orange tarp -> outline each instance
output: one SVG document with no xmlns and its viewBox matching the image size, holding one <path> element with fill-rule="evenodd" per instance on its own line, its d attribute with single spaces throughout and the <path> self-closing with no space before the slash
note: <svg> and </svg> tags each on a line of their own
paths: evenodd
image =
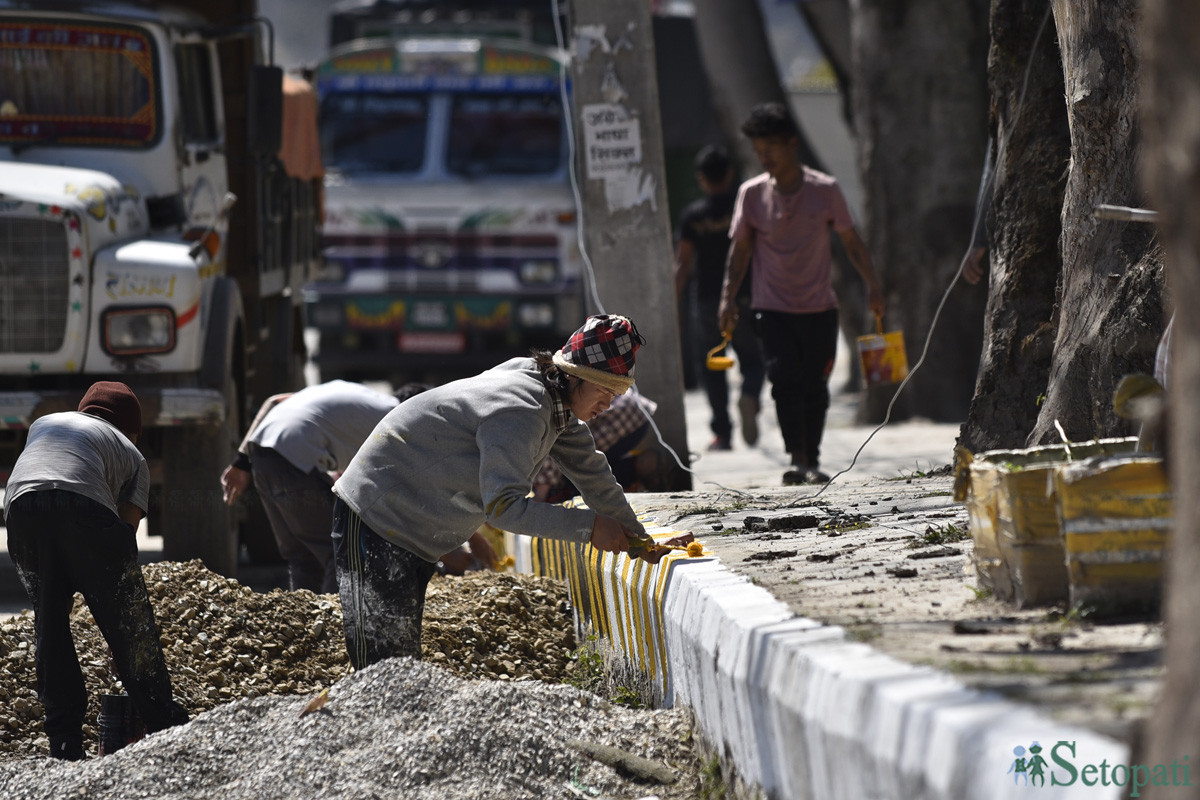
<svg viewBox="0 0 1200 800">
<path fill-rule="evenodd" d="M 314 180 L 323 178 L 323 171 L 317 125 L 318 113 L 318 102 L 315 90 L 311 84 L 298 77 L 284 74 L 283 90 L 282 142 L 279 157 L 289 175 L 302 180 Z"/>
</svg>

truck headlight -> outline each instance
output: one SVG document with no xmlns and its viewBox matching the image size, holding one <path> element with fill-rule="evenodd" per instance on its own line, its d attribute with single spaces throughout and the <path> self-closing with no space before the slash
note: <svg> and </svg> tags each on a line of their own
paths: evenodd
<svg viewBox="0 0 1200 800">
<path fill-rule="evenodd" d="M 169 307 L 139 307 L 135 308 L 113 309 L 105 312 L 102 317 L 102 341 L 105 351 L 114 356 L 138 355 L 169 352 L 175 347 L 175 314 Z"/>
<path fill-rule="evenodd" d="M 550 260 L 535 260 L 522 263 L 519 272 L 520 281 L 524 284 L 551 284 L 557 279 L 557 266 L 555 262 Z"/>
<path fill-rule="evenodd" d="M 541 303 L 523 303 L 518 306 L 517 313 L 517 319 L 520 326 L 524 328 L 542 328 L 552 326 L 555 318 L 553 304 L 549 302 Z"/>
</svg>

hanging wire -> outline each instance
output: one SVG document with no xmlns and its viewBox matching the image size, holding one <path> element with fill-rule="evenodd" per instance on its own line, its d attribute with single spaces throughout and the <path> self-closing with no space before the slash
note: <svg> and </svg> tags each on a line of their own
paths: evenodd
<svg viewBox="0 0 1200 800">
<path fill-rule="evenodd" d="M 919 359 L 896 389 L 887 406 L 884 418 L 868 435 L 855 452 L 849 465 L 836 473 L 809 499 L 816 499 L 837 479 L 854 468 L 860 455 L 877 433 L 890 423 L 893 410 L 898 397 L 925 362 L 935 329 L 951 292 L 962 274 L 970 254 L 977 244 L 979 226 L 990 192 L 992 179 L 990 158 L 986 161 L 977 199 L 970 243 L 937 306 L 926 335 Z M 573 115 L 570 111 L 566 75 L 566 61 L 560 63 L 560 91 L 567 131 L 570 181 L 576 207 L 577 229 L 579 248 L 584 264 L 593 303 L 600 313 L 605 313 L 596 282 L 594 267 L 588 254 L 584 232 L 584 208 L 577 175 Z M 1052 12 L 1052 6 L 1048 5 L 1030 50 L 1013 118 L 1013 126 L 1020 119 L 1034 58 Z M 635 383 L 633 391 L 639 398 L 638 406 L 645 416 L 659 443 L 672 457 L 680 469 L 695 476 L 696 472 L 684 463 L 674 449 L 667 444 L 654 420 L 640 401 L 641 395 Z M 560 50 L 567 51 L 561 21 L 559 0 L 551 0 L 556 38 Z M 715 481 L 705 483 L 742 496 L 753 497 L 752 493 L 729 487 Z M 988 150 L 990 156 L 991 144 L 989 139 Z"/>
</svg>

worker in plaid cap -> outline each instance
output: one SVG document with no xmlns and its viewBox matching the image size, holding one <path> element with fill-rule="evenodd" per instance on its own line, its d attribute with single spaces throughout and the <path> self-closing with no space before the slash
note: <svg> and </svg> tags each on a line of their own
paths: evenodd
<svg viewBox="0 0 1200 800">
<path fill-rule="evenodd" d="M 568 374 L 610 389 L 615 394 L 623 394 L 632 386 L 636 352 L 645 342 L 629 318 L 615 315 L 590 316 L 583 326 L 575 332 L 561 350 L 552 355 L 554 364 Z"/>
<path fill-rule="evenodd" d="M 628 552 L 632 541 L 649 539 L 586 425 L 632 386 L 636 351 L 644 342 L 631 321 L 619 315 L 591 316 L 558 352 L 539 351 L 508 361 L 478 375 L 435 387 L 402 403 L 381 420 L 336 483 L 332 535 L 348 652 L 355 669 L 395 656 L 421 657 L 421 625 L 426 587 L 441 558 L 463 546 L 484 522 L 506 531 L 591 545 L 599 551 Z M 569 507 L 539 502 L 532 497 L 533 478 L 549 456 L 582 495 L 587 507 Z M 661 550 L 639 546 L 635 556 L 653 562 L 662 557 Z"/>
</svg>

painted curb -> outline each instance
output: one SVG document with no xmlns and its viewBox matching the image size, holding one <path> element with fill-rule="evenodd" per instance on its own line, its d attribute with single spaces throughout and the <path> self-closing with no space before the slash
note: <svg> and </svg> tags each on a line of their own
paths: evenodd
<svg viewBox="0 0 1200 800">
<path fill-rule="evenodd" d="M 1126 745 L 1081 727 L 1060 724 L 1026 706 L 963 685 L 947 673 L 903 662 L 845 637 L 845 631 L 797 615 L 763 589 L 725 567 L 717 558 L 670 554 L 655 566 L 578 544 L 506 534 L 518 571 L 560 578 L 569 584 L 580 634 L 594 633 L 612 644 L 653 681 L 665 706 L 691 707 L 703 738 L 734 765 L 740 777 L 770 798 L 840 800 L 998 800 L 1013 798 L 1104 800 L 1131 795 L 1130 789 L 1095 773 L 1089 786 L 1085 767 L 1104 764 L 1114 781 L 1120 768 L 1126 785 L 1131 776 Z M 1013 765 L 1040 742 L 1044 785 L 1032 784 Z M 666 540 L 681 533 L 644 520 L 652 537 Z"/>
</svg>

